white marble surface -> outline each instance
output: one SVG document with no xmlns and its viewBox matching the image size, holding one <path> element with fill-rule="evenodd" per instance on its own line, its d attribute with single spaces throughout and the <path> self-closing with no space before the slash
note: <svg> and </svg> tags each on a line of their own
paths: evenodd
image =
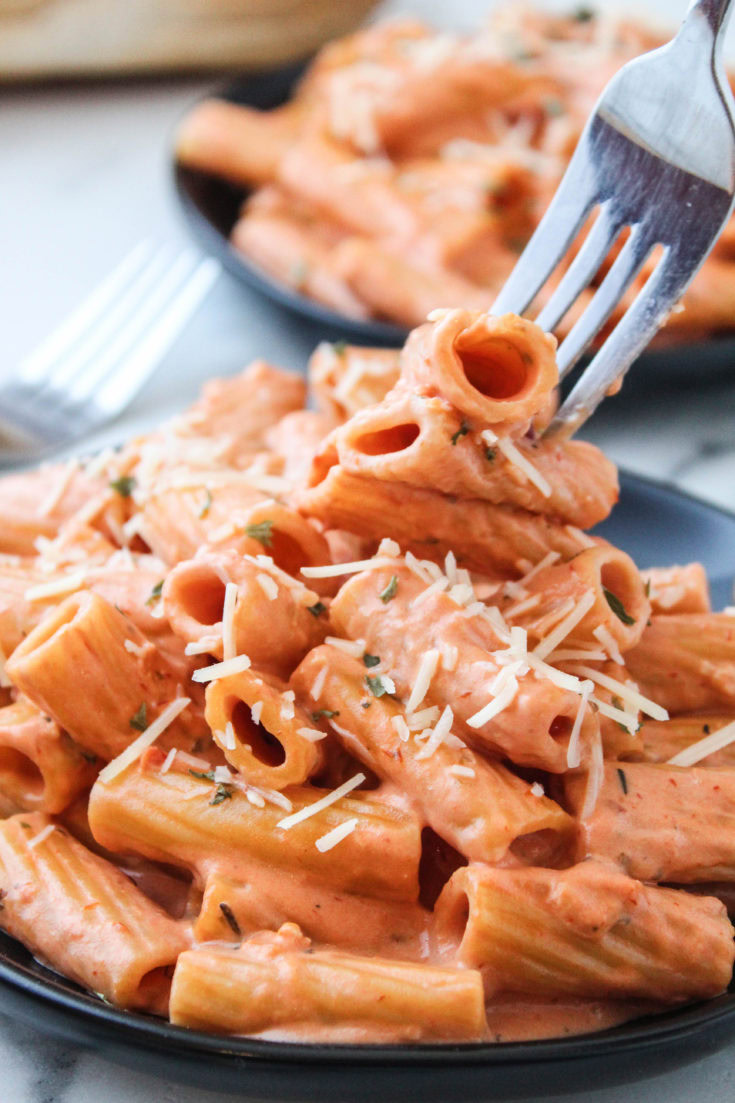
<svg viewBox="0 0 735 1103">
<path fill-rule="evenodd" d="M 6 372 L 51 329 L 138 240 L 147 237 L 184 244 L 187 240 L 170 195 L 166 144 L 179 115 L 211 82 L 183 80 L 145 83 L 0 91 L 0 317 L 2 321 L 0 373 Z M 586 433 L 605 447 L 618 462 L 634 470 L 674 482 L 700 496 L 735 510 L 735 368 L 709 378 L 692 362 L 690 382 L 660 381 L 644 392 L 637 388 L 606 404 Z M 289 367 L 300 368 L 319 334 L 222 276 L 162 367 L 123 418 L 106 430 L 106 436 L 119 440 L 130 428 L 152 423 L 190 399 L 207 375 L 230 373 L 251 357 L 266 354 Z M 50 1039 L 42 1031 L 20 1025 L 3 1016 L 0 990 L 0 1099 L 4 1103 L 175 1103 L 212 1103 L 221 1096 L 179 1086 L 110 1064 L 102 1055 Z M 595 1103 L 620 1103 L 624 1101 L 685 1103 L 702 1096 L 710 1103 L 731 1103 L 734 1093 L 735 1047 L 688 1068 L 633 1087 L 591 1090 L 586 1097 Z M 412 3 L 390 3 L 389 8 L 430 11 L 446 18 L 444 0 L 416 0 Z M 453 5 L 452 20 L 468 25 L 485 4 L 469 0 Z M 684 10 L 686 0 L 649 0 L 649 10 L 674 18 Z"/>
</svg>

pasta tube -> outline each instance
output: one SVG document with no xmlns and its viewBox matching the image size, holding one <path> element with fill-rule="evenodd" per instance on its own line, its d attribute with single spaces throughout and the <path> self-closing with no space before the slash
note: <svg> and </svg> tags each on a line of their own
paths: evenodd
<svg viewBox="0 0 735 1103">
<path fill-rule="evenodd" d="M 614 467 L 586 442 L 531 442 L 521 438 L 516 446 L 524 461 L 535 469 L 538 482 L 534 482 L 497 447 L 492 447 L 439 397 L 420 396 L 399 388 L 384 402 L 359 412 L 332 437 L 326 447 L 334 445 L 340 465 L 350 473 L 435 490 L 464 499 L 479 499 L 546 514 L 586 529 L 606 518 L 618 497 L 617 478 Z"/>
<path fill-rule="evenodd" d="M 400 738 L 399 729 L 408 734 L 404 710 L 388 696 L 374 697 L 368 685 L 372 671 L 335 648 L 323 646 L 311 652 L 296 671 L 292 683 L 305 697 L 323 669 L 317 704 L 340 718 L 330 724 L 343 745 L 384 779 L 395 783 L 409 798 L 431 828 L 468 859 L 491 862 L 500 860 L 517 837 L 546 830 L 563 835 L 572 825 L 560 806 L 543 795 L 536 796 L 527 784 L 500 764 L 475 754 L 448 731 L 437 741 L 430 728 L 422 732 L 423 740 Z"/>
<path fill-rule="evenodd" d="M 666 568 L 652 568 L 641 572 L 651 602 L 652 612 L 656 614 L 711 613 L 711 605 L 708 582 L 705 570 L 701 563 L 694 563 Z"/>
<path fill-rule="evenodd" d="M 483 971 L 488 994 L 507 991 L 543 996 L 635 998 L 672 1002 L 715 996 L 729 984 L 735 951 L 732 927 L 719 900 L 646 885 L 596 862 L 587 861 L 563 871 L 536 868 L 510 870 L 474 865 L 457 871 L 443 890 L 436 909 L 439 938 L 447 938 L 452 946 L 459 935 L 458 962 Z"/>
<path fill-rule="evenodd" d="M 652 617 L 638 645 L 626 655 L 626 665 L 643 693 L 655 700 L 670 712 L 725 711 L 735 707 L 735 618 L 726 614 L 677 614 Z"/>
<path fill-rule="evenodd" d="M 284 922 L 295 922 L 315 942 L 352 952 L 409 960 L 421 960 L 429 939 L 430 914 L 416 904 L 387 901 L 346 893 L 297 870 L 289 870 L 253 863 L 242 878 L 236 880 L 214 871 L 207 879 L 202 904 L 194 929 L 197 941 L 238 941 L 244 936 L 263 930 L 277 930 Z"/>
<path fill-rule="evenodd" d="M 281 868 L 302 870 L 344 891 L 412 903 L 418 898 L 419 826 L 414 814 L 352 794 L 284 829 L 277 825 L 289 815 L 280 802 L 265 801 L 262 807 L 250 802 L 241 788 L 231 785 L 218 791 L 216 783 L 173 769 L 160 774 L 164 755 L 153 753 L 145 757 L 137 768 L 128 768 L 109 783 L 98 780 L 90 794 L 89 821 L 96 840 L 111 851 L 138 853 L 153 860 L 181 866 L 194 872 L 200 884 L 214 870 L 235 878 L 254 860 Z M 304 811 L 330 794 L 312 787 L 295 787 L 285 793 L 294 813 Z M 355 819 L 355 827 L 334 849 L 319 851 L 316 840 Z"/>
<path fill-rule="evenodd" d="M 520 423 L 531 418 L 543 408 L 558 380 L 555 356 L 556 341 L 532 323 L 513 315 L 496 318 L 487 313 L 456 309 L 444 311 L 438 319 L 416 329 L 408 338 L 401 357 L 402 384 L 428 395 L 438 395 L 467 417 L 476 418 L 482 426 Z"/>
<path fill-rule="evenodd" d="M 699 713 L 692 715 L 681 715 L 665 721 L 644 720 L 640 732 L 643 759 L 648 762 L 659 763 L 666 762 L 688 747 L 735 721 L 735 714 L 713 713 Z M 727 746 L 698 760 L 698 765 L 715 767 L 735 765 L 735 744 L 729 742 Z"/>
<path fill-rule="evenodd" d="M 400 350 L 392 349 L 364 348 L 360 346 L 338 345 L 321 342 L 309 358 L 308 371 L 310 390 L 316 401 L 318 409 L 340 421 L 345 420 L 359 411 L 382 401 L 395 385 L 399 377 Z"/>
<path fill-rule="evenodd" d="M 253 1034 L 277 1027 L 282 1030 L 308 1024 L 310 1028 L 353 1028 L 359 1031 L 383 1031 L 387 1041 L 478 1040 L 485 1035 L 485 1019 L 481 979 L 477 971 L 415 964 L 322 951 L 308 953 L 308 941 L 280 950 L 276 940 L 283 936 L 283 931 L 266 941 L 265 935 L 253 946 L 246 942 L 238 951 L 200 948 L 180 955 L 172 986 L 171 1019 L 176 1024 L 224 1033 Z"/>
<path fill-rule="evenodd" d="M 614 862 L 629 875 L 643 881 L 686 882 L 735 881 L 735 771 L 732 767 L 710 768 L 691 768 L 631 762 L 605 764 L 604 780 L 592 813 L 579 824 L 577 860 L 588 857 Z M 585 782 L 570 775 L 565 781 L 565 790 L 572 810 L 577 816 L 584 799 Z"/>
<path fill-rule="evenodd" d="M 332 603 L 330 614 L 333 624 L 343 636 L 365 639 L 367 651 L 380 657 L 402 699 L 407 702 L 417 681 L 425 654 L 436 651 L 438 657 L 446 645 L 455 647 L 459 656 L 455 668 L 447 670 L 438 660 L 425 692 L 426 703 L 452 708 L 456 730 L 476 747 L 503 755 L 514 762 L 559 773 L 567 769 L 568 744 L 580 706 L 580 695 L 545 678 L 537 678 L 530 672 L 517 678 L 517 690 L 487 722 L 467 723 L 494 699 L 490 689 L 501 668 L 492 653 L 504 649 L 490 622 L 480 615 L 472 618 L 444 592 L 421 596 L 428 586 L 399 563 L 394 567 L 382 567 L 360 573 L 344 585 Z M 582 748 L 597 728 L 593 713 L 585 712 Z M 392 578 L 396 579 L 394 596 L 385 603 L 382 598 Z M 405 646 L 405 639 L 411 640 L 411 648 Z"/>
<path fill-rule="evenodd" d="M 50 962 L 52 967 L 119 1006 L 166 1015 L 172 967 L 188 943 L 183 928 L 137 889 L 121 871 L 92 853 L 41 813 L 25 813 L 0 823 L 0 885 L 2 901 L 0 924 L 9 934 L 22 940 L 35 955 Z"/>
<path fill-rule="evenodd" d="M 565 558 L 575 555 L 590 543 L 582 533 L 543 515 L 475 499 L 459 500 L 432 490 L 350 473 L 337 464 L 335 454 L 334 465 L 317 468 L 316 482 L 295 496 L 300 511 L 334 528 L 345 529 L 360 536 L 378 539 L 388 536 L 399 542 L 403 549 L 440 562 L 452 550 L 460 564 L 470 570 L 504 579 L 519 577 L 553 550 Z"/>
<path fill-rule="evenodd" d="M 206 719 L 216 742 L 228 760 L 250 784 L 278 790 L 306 782 L 323 765 L 324 757 L 319 739 L 322 734 L 313 718 L 298 703 L 283 695 L 288 692 L 287 684 L 252 670 L 247 670 L 237 674 L 216 680 L 208 686 L 206 694 Z M 299 732 L 308 732 L 311 738 L 307 738 Z"/>
<path fill-rule="evenodd" d="M 162 707 L 178 695 L 179 686 L 169 666 L 153 644 L 149 643 L 128 619 L 98 595 L 86 591 L 67 598 L 35 628 L 13 654 L 6 667 L 10 679 L 27 697 L 65 729 L 82 748 L 106 760 L 115 757 L 155 718 Z M 197 726 L 195 710 L 187 710 L 167 733 L 167 738 L 189 739 L 205 733 L 200 722 Z"/>
<path fill-rule="evenodd" d="M 16 701 L 0 709 L 0 792 L 11 800 L 17 810 L 38 810 L 50 813 L 60 813 L 82 792 L 90 787 L 96 776 L 101 763 L 74 743 L 49 716 L 44 715 L 26 698 L 19 696 Z"/>
</svg>

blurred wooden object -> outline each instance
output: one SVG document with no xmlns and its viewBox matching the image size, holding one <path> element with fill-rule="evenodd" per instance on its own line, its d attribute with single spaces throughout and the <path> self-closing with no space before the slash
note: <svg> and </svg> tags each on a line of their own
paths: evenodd
<svg viewBox="0 0 735 1103">
<path fill-rule="evenodd" d="M 281 64 L 308 55 L 327 40 L 353 29 L 375 4 L 375 0 L 0 0 L 0 81 L 155 72 L 259 69 Z"/>
</svg>

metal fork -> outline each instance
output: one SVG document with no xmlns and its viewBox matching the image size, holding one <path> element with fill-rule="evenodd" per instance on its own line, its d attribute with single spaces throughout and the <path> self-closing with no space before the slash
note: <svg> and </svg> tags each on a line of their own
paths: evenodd
<svg viewBox="0 0 735 1103">
<path fill-rule="evenodd" d="M 5 437 L 13 446 L 0 453 L 0 463 L 10 463 L 62 447 L 73 439 L 79 438 L 122 411 L 151 375 L 220 272 L 218 261 L 203 259 L 192 250 L 179 251 L 145 241 L 136 246 L 67 320 L 18 366 L 11 378 L 0 383 L 0 423 Z"/>
<path fill-rule="evenodd" d="M 732 211 L 735 188 L 735 106 L 722 63 L 722 42 L 732 0 L 693 0 L 677 36 L 666 45 L 626 64 L 607 85 L 587 125 L 551 204 L 493 306 L 492 314 L 526 311 L 596 207 L 600 209 L 586 240 L 536 320 L 543 329 L 552 332 L 596 274 L 623 230 L 629 226 L 631 233 L 588 305 L 560 345 L 558 355 L 560 377 L 565 378 L 591 344 L 657 245 L 662 247 L 661 255 L 637 296 L 601 346 L 546 431 L 545 436 L 569 437 L 590 415 L 664 323 L 710 251 Z"/>
</svg>

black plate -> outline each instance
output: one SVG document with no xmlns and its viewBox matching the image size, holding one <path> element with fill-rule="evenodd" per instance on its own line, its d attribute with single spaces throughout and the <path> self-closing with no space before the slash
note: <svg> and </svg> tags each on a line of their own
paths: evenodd
<svg viewBox="0 0 735 1103">
<path fill-rule="evenodd" d="M 404 344 L 408 329 L 386 322 L 354 319 L 339 313 L 276 281 L 231 246 L 229 238 L 247 191 L 208 174 L 180 166 L 174 160 L 173 167 L 175 190 L 190 231 L 203 249 L 220 260 L 226 269 L 243 282 L 292 311 L 302 315 L 326 329 L 325 338 L 340 337 L 359 343 L 380 346 L 396 346 Z M 678 378 L 689 381 L 705 372 L 708 377 L 731 372 L 735 354 L 735 336 L 723 336 L 703 342 L 647 352 L 639 359 L 635 379 L 648 378 L 654 380 Z M 304 62 L 284 69 L 253 75 L 228 84 L 213 93 L 221 98 L 261 109 L 268 109 L 281 105 L 290 97 L 292 87 L 304 69 Z"/>
<path fill-rule="evenodd" d="M 78 1044 L 96 1046 L 106 1057 L 184 1083 L 241 1094 L 243 1100 L 316 1101 L 320 1103 L 365 1103 L 419 1100 L 423 1103 L 470 1103 L 585 1090 L 637 1080 L 701 1059 L 735 1038 L 735 986 L 723 996 L 592 1035 L 541 1042 L 492 1045 L 369 1047 L 299 1044 L 217 1037 L 172 1026 L 149 1016 L 119 1011 L 38 964 L 20 944 L 0 933 L 0 1009 Z M 597 530 L 632 554 L 641 567 L 701 560 L 709 573 L 716 607 L 730 602 L 735 566 L 735 516 L 649 480 L 623 473 L 621 499 L 613 515 Z"/>
</svg>

